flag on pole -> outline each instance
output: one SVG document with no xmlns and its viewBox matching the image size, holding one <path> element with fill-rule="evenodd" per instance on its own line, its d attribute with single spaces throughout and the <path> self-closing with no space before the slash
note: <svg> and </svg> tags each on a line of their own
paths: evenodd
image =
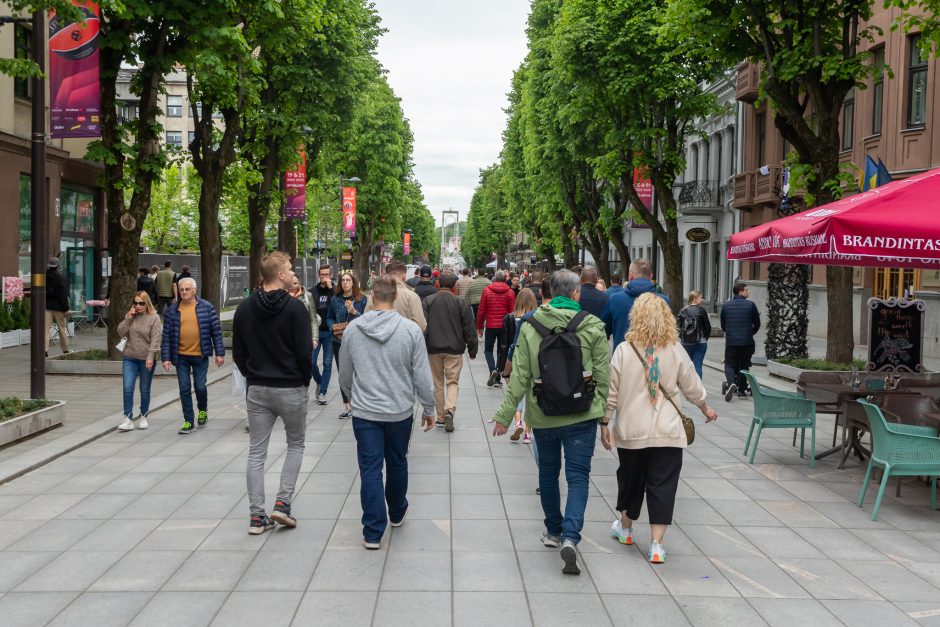
<svg viewBox="0 0 940 627">
<path fill-rule="evenodd" d="M 54 11 L 50 11 L 49 32 L 49 73 L 51 138 L 80 138 L 101 137 L 101 110 L 99 68 L 99 34 L 100 10 L 96 3 L 79 0 L 71 0 L 83 17 L 81 22 L 68 22 Z"/>
<path fill-rule="evenodd" d="M 866 160 L 861 188 L 862 191 L 867 191 L 878 186 L 878 168 L 871 156 L 866 156 Z"/>
<path fill-rule="evenodd" d="M 882 161 L 879 156 L 877 163 L 877 185 L 880 186 L 892 182 L 892 178 L 890 173 Z"/>
</svg>

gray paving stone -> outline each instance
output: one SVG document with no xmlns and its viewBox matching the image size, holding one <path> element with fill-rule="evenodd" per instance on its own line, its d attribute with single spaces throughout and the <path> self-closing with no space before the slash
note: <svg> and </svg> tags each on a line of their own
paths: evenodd
<svg viewBox="0 0 940 627">
<path fill-rule="evenodd" d="M 313 572 L 320 557 L 320 551 L 293 551 L 287 552 L 266 550 L 260 552 L 244 573 L 236 588 L 240 591 L 304 591 L 310 582 Z"/>
<path fill-rule="evenodd" d="M 6 547 L 4 551 L 65 551 L 96 529 L 104 521 L 98 520 L 86 520 L 54 519 L 44 522 L 30 521 L 33 528 L 19 539 Z M 5 534 L 8 522 L 4 521 L 2 525 Z"/>
<path fill-rule="evenodd" d="M 940 606 L 934 603 L 918 603 L 904 602 L 895 604 L 899 609 L 907 614 L 907 616 L 921 625 L 927 625 L 934 627 L 940 624 Z"/>
<path fill-rule="evenodd" d="M 309 591 L 304 594 L 299 607 L 296 612 L 294 624 L 299 625 L 316 625 L 320 627 L 354 627 L 370 625 L 376 602 L 377 592 L 357 591 Z"/>
<path fill-rule="evenodd" d="M 645 554 L 640 554 L 635 547 L 622 546 L 622 552 L 609 554 L 601 553 L 582 553 L 583 562 L 587 565 L 598 591 L 602 594 L 622 593 L 632 595 L 667 595 L 668 592 L 653 568 L 645 558 Z"/>
<path fill-rule="evenodd" d="M 271 534 L 269 532 L 258 535 L 249 535 L 248 530 L 248 516 L 241 519 L 231 518 L 222 520 L 211 532 L 199 546 L 199 550 L 235 550 L 256 551 L 267 541 Z"/>
<path fill-rule="evenodd" d="M 142 550 L 195 550 L 216 527 L 220 522 L 216 519 L 171 519 L 167 520 L 155 529 L 145 538 L 140 543 L 136 548 Z"/>
<path fill-rule="evenodd" d="M 391 528 L 391 537 L 388 548 L 393 552 L 404 551 L 450 551 L 452 545 L 451 520 L 426 520 L 418 519 L 410 520 L 406 517 L 405 522 L 401 527 Z"/>
<path fill-rule="evenodd" d="M 672 596 L 735 597 L 741 596 L 721 573 L 707 558 L 695 556 L 668 555 L 668 548 L 666 564 L 656 565 L 656 571 Z"/>
<path fill-rule="evenodd" d="M 705 555 L 717 557 L 762 557 L 762 552 L 752 544 L 739 532 L 734 527 L 727 525 L 699 525 L 683 524 L 679 527 L 689 538 Z"/>
<path fill-rule="evenodd" d="M 393 626 L 408 625 L 412 627 L 433 627 L 450 623 L 452 615 L 451 600 L 451 594 L 430 592 L 408 592 L 386 591 L 379 592 L 373 625 L 378 626 Z"/>
<path fill-rule="evenodd" d="M 758 503 L 786 525 L 793 528 L 806 527 L 818 528 L 823 527 L 838 527 L 837 523 L 826 517 L 803 501 L 758 501 Z"/>
<path fill-rule="evenodd" d="M 323 552 L 309 587 L 312 590 L 331 590 L 344 591 L 353 590 L 376 591 L 379 587 L 387 555 L 386 551 L 368 551 L 360 546 L 356 549 L 349 548 L 333 549 L 329 548 Z"/>
<path fill-rule="evenodd" d="M 260 624 L 266 624 L 285 625 L 290 623 L 299 604 L 302 596 L 301 592 L 272 591 L 256 592 L 235 591 L 228 598 L 218 612 L 212 625 L 225 626 L 240 626 L 253 627 Z"/>
<path fill-rule="evenodd" d="M 298 519 L 298 526 L 292 529 L 280 526 L 273 530 L 266 533 L 268 537 L 264 547 L 264 551 L 281 552 L 289 551 L 304 552 L 320 551 L 326 546 L 334 527 L 334 521 L 326 520 L 310 520 Z"/>
<path fill-rule="evenodd" d="M 386 561 L 381 584 L 381 590 L 406 591 L 422 590 L 447 592 L 452 589 L 452 576 L 451 555 L 450 551 L 425 551 L 390 551 Z"/>
<path fill-rule="evenodd" d="M 893 529 L 853 529 L 852 533 L 888 557 L 902 562 L 906 560 L 920 562 L 940 562 L 940 552 L 919 541 L 913 534 Z"/>
<path fill-rule="evenodd" d="M 491 475 L 450 475 L 450 490 L 452 495 L 465 494 L 500 494 L 500 482 L 495 474 Z M 531 484 L 530 490 L 534 493 L 534 488 L 537 484 L 537 481 Z"/>
<path fill-rule="evenodd" d="M 915 621 L 892 604 L 882 601 L 840 600 L 825 600 L 824 604 L 830 611 L 846 624 L 862 627 L 881 627 L 885 625 L 916 625 Z"/>
<path fill-rule="evenodd" d="M 749 603 L 760 615 L 763 620 L 774 627 L 791 627 L 796 624 L 807 624 L 822 627 L 835 627 L 843 624 L 819 601 L 807 599 L 750 598 Z"/>
<path fill-rule="evenodd" d="M 85 552 L 69 551 L 61 554 L 15 588 L 16 592 L 59 591 L 81 591 L 85 589 L 105 572 L 124 555 L 124 551 L 107 551 Z"/>
<path fill-rule="evenodd" d="M 588 574 L 583 557 L 579 556 L 582 572 L 580 576 L 563 575 L 562 570 L 563 563 L 557 549 L 544 549 L 544 552 L 518 552 L 519 565 L 527 592 L 544 592 L 585 594 L 596 595 L 596 588 L 591 578 Z"/>
<path fill-rule="evenodd" d="M 83 494 L 39 494 L 19 507 L 8 511 L 2 518 L 6 520 L 49 520 L 56 517 L 70 508 L 87 496 Z"/>
<path fill-rule="evenodd" d="M 534 624 L 538 627 L 564 627 L 572 625 L 590 625 L 594 626 L 611 625 L 610 619 L 599 597 L 595 594 L 579 594 L 572 592 L 547 593 L 541 592 L 533 592 L 528 595 Z"/>
<path fill-rule="evenodd" d="M 32 520 L 2 520 L 2 526 L 3 532 L 0 536 L 0 550 L 16 542 L 30 533 L 42 523 L 38 523 Z"/>
<path fill-rule="evenodd" d="M 168 518 L 182 503 L 184 499 L 178 495 L 170 494 L 142 494 L 113 516 L 118 519 L 147 519 Z"/>
<path fill-rule="evenodd" d="M 459 626 L 474 627 L 478 625 L 498 625 L 510 627 L 526 627 L 532 624 L 527 601 L 525 595 L 520 592 L 455 592 L 453 596 L 454 610 L 454 625 Z"/>
<path fill-rule="evenodd" d="M 616 627 L 661 627 L 665 625 L 673 626 L 688 625 L 688 620 L 671 596 L 652 596 L 628 594 L 603 594 L 602 598 L 610 619 Z"/>
<path fill-rule="evenodd" d="M 743 597 L 752 598 L 810 598 L 809 593 L 800 586 L 771 560 L 763 557 L 736 557 L 720 558 L 712 557 L 711 560 Z"/>
<path fill-rule="evenodd" d="M 766 624 L 745 599 L 735 598 L 685 597 L 677 596 L 676 602 L 692 624 L 698 627 L 725 627 L 730 626 L 751 627 Z"/>
<path fill-rule="evenodd" d="M 164 627 L 169 624 L 179 627 L 202 627 L 209 624 L 229 594 L 228 592 L 174 592 L 162 591 L 154 595 L 145 607 L 141 610 L 130 624 L 134 627 Z"/>
<path fill-rule="evenodd" d="M 0 614 L 5 624 L 25 627 L 45 625 L 78 596 L 78 592 L 11 592 L 0 597 Z"/>
<path fill-rule="evenodd" d="M 19 552 L 9 551 L 3 551 L 0 555 L 2 562 L 2 568 L 0 568 L 0 592 L 5 592 L 13 589 L 22 581 L 37 571 L 50 561 L 56 558 L 60 553 L 53 551 L 42 552 L 38 551 Z"/>
<path fill-rule="evenodd" d="M 87 625 L 91 624 L 104 627 L 110 626 L 121 627 L 128 624 L 132 619 L 150 599 L 153 594 L 145 592 L 87 592 L 82 594 L 67 607 L 49 624 L 57 626 Z"/>
<path fill-rule="evenodd" d="M 513 542 L 515 538 L 516 550 L 521 550 L 521 546 L 532 544 L 538 539 L 539 534 L 527 534 L 522 538 L 514 526 L 513 529 L 514 537 L 510 535 L 509 528 L 506 521 L 461 519 L 452 521 L 453 549 L 456 552 L 470 551 L 474 552 L 493 551 L 513 551 Z"/>
<path fill-rule="evenodd" d="M 225 493 L 213 493 L 197 492 L 182 504 L 173 514 L 173 518 L 224 518 L 241 499 L 241 494 Z"/>
<path fill-rule="evenodd" d="M 484 591 L 495 592 L 502 592 L 523 591 L 522 581 L 519 571 L 516 554 L 512 552 L 490 552 L 456 552 L 453 556 L 453 587 L 454 591 L 471 592 L 480 592 Z"/>
<path fill-rule="evenodd" d="M 158 591 L 190 555 L 189 551 L 131 551 L 90 586 L 89 590 L 95 592 L 144 591 Z"/>
<path fill-rule="evenodd" d="M 868 600 L 880 600 L 881 596 L 837 563 L 828 559 L 778 559 L 774 562 L 817 599 Z"/>
<path fill-rule="evenodd" d="M 102 522 L 90 533 L 73 545 L 71 550 L 78 551 L 119 550 L 126 551 L 132 549 L 161 524 L 162 520 L 148 520 L 110 520 Z"/>
<path fill-rule="evenodd" d="M 868 585 L 887 600 L 892 602 L 905 601 L 922 601 L 940 604 L 940 589 L 930 584 L 907 568 L 895 562 L 887 560 L 871 561 L 845 560 L 839 562 L 851 573 Z"/>
<path fill-rule="evenodd" d="M 229 591 L 233 589 L 252 560 L 255 556 L 255 552 L 245 551 L 223 551 L 197 551 L 192 553 L 164 586 L 162 590 L 173 591 Z"/>
</svg>

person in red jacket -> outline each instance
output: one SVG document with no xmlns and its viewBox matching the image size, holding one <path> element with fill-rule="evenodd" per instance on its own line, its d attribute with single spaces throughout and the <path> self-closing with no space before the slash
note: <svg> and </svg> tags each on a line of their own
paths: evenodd
<svg viewBox="0 0 940 627">
<path fill-rule="evenodd" d="M 501 386 L 501 381 L 494 357 L 494 344 L 498 352 L 502 333 L 502 322 L 504 315 L 514 312 L 515 302 L 515 294 L 505 281 L 506 277 L 504 271 L 497 271 L 493 282 L 484 289 L 479 305 L 476 322 L 478 337 L 484 337 L 484 324 L 485 326 L 484 354 L 490 373 L 487 383 L 487 387 Z"/>
</svg>

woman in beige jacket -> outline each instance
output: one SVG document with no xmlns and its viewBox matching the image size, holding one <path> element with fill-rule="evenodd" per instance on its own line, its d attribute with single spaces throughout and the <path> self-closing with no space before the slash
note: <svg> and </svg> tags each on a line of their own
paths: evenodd
<svg viewBox="0 0 940 627">
<path fill-rule="evenodd" d="M 681 395 L 698 407 L 710 422 L 717 418 L 717 412 L 706 404 L 706 391 L 687 353 L 678 341 L 676 320 L 663 298 L 647 292 L 635 301 L 630 313 L 630 325 L 625 341 L 618 346 L 612 358 L 607 409 L 601 432 L 603 445 L 609 450 L 616 446 L 619 458 L 617 511 L 622 514 L 612 525 L 611 534 L 623 544 L 633 544 L 632 525 L 639 515 L 645 494 L 651 527 L 649 562 L 664 563 L 663 535 L 671 523 L 686 437 L 679 413 L 664 395 L 668 395 L 681 408 Z"/>
<path fill-rule="evenodd" d="M 119 431 L 129 431 L 135 429 L 135 420 L 133 416 L 133 400 L 135 383 L 139 377 L 140 399 L 140 410 L 139 421 L 136 426 L 141 429 L 147 429 L 149 425 L 147 418 L 149 411 L 151 386 L 156 356 L 160 350 L 162 335 L 162 323 L 147 292 L 141 291 L 136 293 L 130 309 L 118 326 L 118 335 L 127 338 L 123 360 L 123 407 L 124 419 L 118 427 Z"/>
</svg>

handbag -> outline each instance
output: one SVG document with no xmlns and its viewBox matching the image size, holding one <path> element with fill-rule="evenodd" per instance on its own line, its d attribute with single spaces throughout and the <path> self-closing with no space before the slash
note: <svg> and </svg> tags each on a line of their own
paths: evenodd
<svg viewBox="0 0 940 627">
<path fill-rule="evenodd" d="M 695 426 L 692 418 L 683 413 L 681 409 L 673 400 L 663 387 L 661 383 L 658 383 L 659 390 L 676 410 L 680 417 L 687 439 L 687 445 L 691 445 L 695 437 Z M 642 357 L 637 348 L 630 342 L 631 347 L 643 366 L 645 372 L 647 368 L 646 362 Z"/>
<path fill-rule="evenodd" d="M 127 345 L 128 341 L 128 337 L 124 335 L 121 339 L 115 346 L 115 348 L 119 351 L 123 353 Z"/>
</svg>

